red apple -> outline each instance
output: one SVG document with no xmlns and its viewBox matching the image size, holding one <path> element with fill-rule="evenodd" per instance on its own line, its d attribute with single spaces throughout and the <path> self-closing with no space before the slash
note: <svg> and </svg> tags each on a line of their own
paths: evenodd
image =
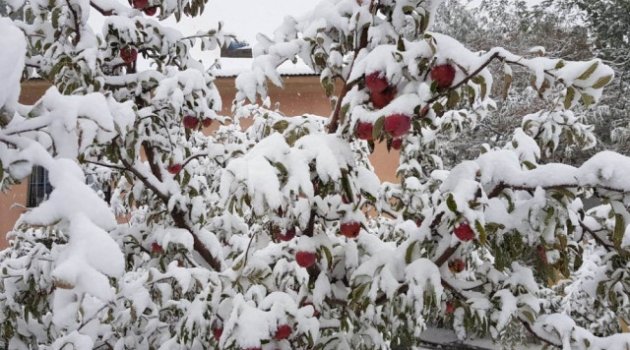
<svg viewBox="0 0 630 350">
<path fill-rule="evenodd" d="M 168 172 L 174 175 L 178 174 L 182 169 L 183 168 L 182 164 L 176 163 L 168 166 L 167 169 Z"/>
<path fill-rule="evenodd" d="M 466 267 L 466 263 L 461 259 L 457 258 L 450 261 L 448 265 L 449 268 L 452 272 L 457 273 L 462 272 Z"/>
<path fill-rule="evenodd" d="M 452 84 L 455 77 L 456 70 L 453 65 L 447 64 L 438 65 L 433 67 L 430 74 L 432 80 L 436 82 L 438 88 L 442 89 L 449 88 Z"/>
<path fill-rule="evenodd" d="M 292 329 L 288 324 L 285 324 L 278 326 L 274 335 L 274 339 L 277 340 L 281 340 L 289 338 L 292 333 Z"/>
<path fill-rule="evenodd" d="M 401 114 L 394 114 L 385 118 L 383 128 L 390 135 L 395 138 L 402 136 L 408 132 L 411 126 L 411 119 L 409 116 Z"/>
<path fill-rule="evenodd" d="M 185 115 L 183 119 L 183 123 L 184 127 L 188 129 L 192 129 L 197 128 L 197 127 L 199 123 L 199 119 L 191 115 Z"/>
<path fill-rule="evenodd" d="M 129 46 L 126 46 L 120 49 L 120 56 L 123 61 L 127 64 L 131 64 L 137 60 L 137 50 Z"/>
<path fill-rule="evenodd" d="M 346 222 L 341 224 L 340 227 L 340 231 L 342 235 L 348 238 L 355 238 L 359 235 L 361 227 L 360 223 L 359 222 L 349 221 L 351 222 Z"/>
<path fill-rule="evenodd" d="M 399 150 L 402 148 L 402 144 L 403 142 L 401 138 L 396 138 L 392 140 L 391 144 L 391 148 L 395 150 Z"/>
<path fill-rule="evenodd" d="M 133 0 L 132 2 L 132 6 L 137 9 L 143 9 L 147 7 L 148 5 L 148 0 Z"/>
<path fill-rule="evenodd" d="M 474 239 L 475 235 L 474 231 L 472 229 L 469 224 L 465 223 L 463 223 L 454 228 L 454 232 L 455 234 L 460 240 L 465 242 Z"/>
<path fill-rule="evenodd" d="M 296 235 L 296 231 L 295 228 L 289 228 L 283 233 L 282 234 L 279 230 L 276 234 L 276 238 L 281 241 L 288 241 L 292 240 L 295 236 Z"/>
<path fill-rule="evenodd" d="M 373 124 L 368 122 L 363 122 L 359 121 L 357 124 L 356 128 L 355 133 L 358 138 L 362 140 L 368 140 L 368 141 L 373 139 Z"/>
<path fill-rule="evenodd" d="M 451 314 L 454 313 L 455 309 L 455 306 L 453 302 L 450 301 L 446 303 L 446 312 L 447 314 Z"/>
<path fill-rule="evenodd" d="M 298 265 L 302 267 L 306 268 L 310 267 L 314 265 L 317 259 L 317 255 L 313 252 L 307 251 L 298 251 L 295 255 L 295 259 Z"/>
<path fill-rule="evenodd" d="M 396 87 L 390 87 L 381 92 L 370 92 L 370 100 L 375 108 L 380 109 L 386 106 L 395 98 L 397 91 Z"/>
<path fill-rule="evenodd" d="M 158 7 L 157 6 L 153 6 L 151 7 L 147 7 L 143 10 L 146 15 L 149 16 L 154 16 L 157 12 Z"/>
<path fill-rule="evenodd" d="M 216 341 L 219 341 L 222 335 L 223 329 L 224 328 L 216 327 L 218 328 L 213 328 L 212 333 L 213 331 L 213 336 Z"/>
<path fill-rule="evenodd" d="M 151 245 L 151 252 L 157 254 L 163 253 L 163 248 L 159 243 L 155 242 L 154 241 Z"/>
<path fill-rule="evenodd" d="M 205 118 L 202 120 L 202 124 L 204 128 L 210 127 L 213 121 L 213 119 L 209 118 Z"/>
<path fill-rule="evenodd" d="M 365 82 L 366 86 L 372 93 L 377 92 L 382 92 L 389 87 L 389 84 L 386 77 L 380 72 L 377 71 L 365 76 Z"/>
</svg>

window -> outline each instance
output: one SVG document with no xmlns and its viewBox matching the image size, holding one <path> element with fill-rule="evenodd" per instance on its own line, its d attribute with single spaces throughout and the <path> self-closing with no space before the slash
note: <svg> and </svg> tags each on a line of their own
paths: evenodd
<svg viewBox="0 0 630 350">
<path fill-rule="evenodd" d="M 29 183 L 28 192 L 27 207 L 34 207 L 40 204 L 44 200 L 46 199 L 52 190 L 52 186 L 50 184 L 48 180 L 48 174 L 47 170 L 39 166 L 35 166 L 30 176 Z"/>
</svg>

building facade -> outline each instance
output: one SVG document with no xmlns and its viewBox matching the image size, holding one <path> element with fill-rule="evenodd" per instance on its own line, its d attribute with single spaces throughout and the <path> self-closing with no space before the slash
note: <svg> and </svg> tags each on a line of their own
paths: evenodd
<svg viewBox="0 0 630 350">
<path fill-rule="evenodd" d="M 269 93 L 272 103 L 279 103 L 280 110 L 286 115 L 299 115 L 307 113 L 325 116 L 329 115 L 332 109 L 330 102 L 324 95 L 318 76 L 304 74 L 284 75 L 284 88 L 282 89 L 270 85 Z M 5 239 L 6 233 L 12 229 L 19 216 L 31 206 L 37 204 L 50 190 L 44 173 L 39 169 L 34 169 L 33 174 L 19 184 L 12 187 L 8 192 L 0 193 L 0 248 L 5 247 L 7 243 Z M 381 180 L 392 182 L 396 181 L 395 171 L 398 165 L 398 155 L 387 152 L 385 145 L 377 145 L 372 158 L 373 163 Z M 229 115 L 235 93 L 234 76 L 225 76 L 217 79 L 216 84 L 222 96 L 223 104 L 222 114 Z M 36 80 L 25 82 L 22 87 L 21 103 L 32 104 L 40 98 L 49 86 L 44 80 Z"/>
</svg>

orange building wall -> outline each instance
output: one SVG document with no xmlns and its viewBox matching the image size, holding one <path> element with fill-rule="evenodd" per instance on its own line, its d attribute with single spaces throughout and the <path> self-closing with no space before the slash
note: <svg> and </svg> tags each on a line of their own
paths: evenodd
<svg viewBox="0 0 630 350">
<path fill-rule="evenodd" d="M 300 115 L 306 113 L 327 116 L 331 113 L 331 106 L 329 100 L 325 97 L 317 76 L 286 76 L 284 82 L 284 90 L 270 85 L 269 92 L 272 103 L 280 102 L 279 109 L 286 115 Z M 6 246 L 4 239 L 5 235 L 13 226 L 20 214 L 24 211 L 27 198 L 27 180 L 20 185 L 14 186 L 8 193 L 0 193 L 0 249 Z M 375 152 L 371 155 L 371 159 L 382 181 L 396 182 L 395 172 L 398 166 L 398 153 L 389 154 L 384 144 L 376 146 Z M 22 85 L 21 103 L 32 104 L 45 92 L 49 85 L 44 81 L 30 81 Z M 220 78 L 215 82 L 221 94 L 223 102 L 223 115 L 229 115 L 232 101 L 235 95 L 234 78 Z"/>
</svg>

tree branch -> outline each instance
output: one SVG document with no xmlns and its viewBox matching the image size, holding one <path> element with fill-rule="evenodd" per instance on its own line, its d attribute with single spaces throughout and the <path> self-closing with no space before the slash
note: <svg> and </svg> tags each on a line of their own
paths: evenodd
<svg viewBox="0 0 630 350">
<path fill-rule="evenodd" d="M 72 13 L 76 36 L 73 40 L 73 44 L 76 45 L 80 42 L 81 38 L 81 32 L 80 28 L 78 15 L 76 11 L 72 6 L 69 0 L 66 0 L 66 2 L 71 13 Z"/>
<path fill-rule="evenodd" d="M 328 125 L 328 133 L 332 134 L 337 131 L 342 108 L 342 104 L 343 100 L 347 94 L 356 83 L 357 82 L 348 82 L 347 79 L 343 79 L 344 84 L 335 104 L 335 108 L 331 117 L 330 123 Z M 361 50 L 367 47 L 368 43 L 368 34 L 369 26 L 362 28 L 359 42 L 356 48 L 355 47 L 353 58 L 348 71 L 348 76 L 352 72 L 357 56 Z M 371 0 L 370 7 L 370 12 L 374 16 L 378 4 L 373 0 Z"/>
</svg>

